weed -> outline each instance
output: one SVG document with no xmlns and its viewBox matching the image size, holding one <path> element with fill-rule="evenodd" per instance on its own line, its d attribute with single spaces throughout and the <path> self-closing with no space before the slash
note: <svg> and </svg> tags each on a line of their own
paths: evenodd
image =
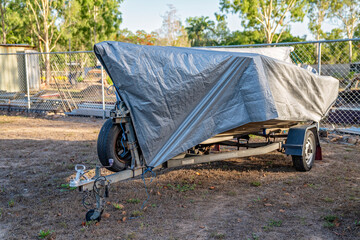
<svg viewBox="0 0 360 240">
<path fill-rule="evenodd" d="M 306 218 L 304 217 L 300 217 L 300 221 L 301 225 L 306 225 Z"/>
<path fill-rule="evenodd" d="M 257 199 L 253 199 L 254 202 L 261 201 L 261 198 L 259 197 L 255 198 Z"/>
<path fill-rule="evenodd" d="M 122 204 L 116 203 L 111 204 L 117 209 L 120 210 L 124 208 L 124 206 Z"/>
<path fill-rule="evenodd" d="M 3 208 L 0 208 L 0 220 L 2 218 L 3 210 Z"/>
<path fill-rule="evenodd" d="M 355 225 L 358 226 L 360 226 L 360 220 L 356 220 L 358 221 L 355 221 Z"/>
<path fill-rule="evenodd" d="M 267 224 L 267 225 L 262 228 L 266 231 L 270 231 L 273 227 L 281 227 L 282 225 L 282 221 L 280 220 L 274 220 L 270 219 Z"/>
<path fill-rule="evenodd" d="M 15 206 L 15 202 L 12 198 L 8 203 L 9 208 L 10 207 L 14 207 Z"/>
<path fill-rule="evenodd" d="M 251 239 L 249 237 L 248 240 L 260 240 L 259 239 L 259 237 L 254 233 L 252 233 Z"/>
<path fill-rule="evenodd" d="M 66 222 L 62 222 L 61 221 L 60 226 L 66 229 L 67 227 L 68 229 L 68 226 Z"/>
<path fill-rule="evenodd" d="M 151 204 L 151 207 L 156 208 L 158 206 L 155 204 Z"/>
<path fill-rule="evenodd" d="M 75 187 L 70 187 L 70 185 L 68 184 L 61 184 L 60 187 L 60 189 L 61 187 L 60 192 L 64 192 L 70 190 L 74 190 L 77 188 Z"/>
<path fill-rule="evenodd" d="M 3 120 L 1 120 L 0 123 L 1 124 L 11 123 L 11 121 Z"/>
<path fill-rule="evenodd" d="M 323 200 L 323 201 L 328 202 L 333 202 L 335 201 L 331 198 L 325 197 Z"/>
<path fill-rule="evenodd" d="M 210 238 L 219 239 L 225 239 L 225 234 L 224 233 L 220 233 L 214 232 L 210 234 Z"/>
<path fill-rule="evenodd" d="M 54 232 L 55 231 L 49 230 L 45 230 L 47 231 L 41 230 L 40 231 L 38 235 L 39 240 L 40 239 L 44 239 L 46 238 Z"/>
<path fill-rule="evenodd" d="M 310 183 L 309 185 L 308 183 L 308 187 L 312 187 L 311 188 L 315 187 L 315 184 Z"/>
<path fill-rule="evenodd" d="M 128 198 L 127 203 L 137 204 L 140 203 L 140 199 L 136 198 L 137 199 L 131 199 L 133 198 L 129 199 Z"/>
<path fill-rule="evenodd" d="M 326 215 L 328 216 L 324 216 L 323 219 L 325 220 L 324 227 L 330 228 L 335 227 L 337 222 L 338 222 L 338 217 L 333 215 Z"/>
<path fill-rule="evenodd" d="M 231 191 L 226 194 L 229 196 L 235 196 L 238 194 L 234 191 Z"/>
<path fill-rule="evenodd" d="M 170 188 L 179 192 L 186 192 L 192 190 L 194 190 L 196 186 L 196 184 L 187 184 L 188 183 L 181 185 L 182 184 L 178 184 L 175 186 L 171 184 L 166 185 Z"/>
<path fill-rule="evenodd" d="M 257 181 L 255 181 L 251 183 L 251 185 L 257 187 L 261 186 L 261 182 Z"/>
<path fill-rule="evenodd" d="M 143 212 L 139 211 L 140 210 L 136 210 L 132 212 L 131 215 L 133 217 L 139 217 L 143 215 Z"/>
</svg>

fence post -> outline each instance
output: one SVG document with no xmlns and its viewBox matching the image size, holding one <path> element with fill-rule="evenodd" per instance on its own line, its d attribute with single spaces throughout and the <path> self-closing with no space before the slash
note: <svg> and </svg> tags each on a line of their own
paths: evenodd
<svg viewBox="0 0 360 240">
<path fill-rule="evenodd" d="M 104 78 L 103 69 L 104 71 L 102 64 L 101 67 L 101 75 L 102 91 L 102 104 L 103 114 L 103 118 L 104 120 L 106 116 L 105 105 L 105 99 L 104 84 Z"/>
<path fill-rule="evenodd" d="M 318 75 L 321 75 L 321 42 L 318 42 Z"/>
<path fill-rule="evenodd" d="M 25 59 L 25 74 L 26 80 L 27 96 L 27 101 L 28 109 L 30 109 L 31 108 L 30 95 L 29 77 L 28 76 L 28 67 L 27 56 L 26 51 L 24 55 Z"/>
</svg>

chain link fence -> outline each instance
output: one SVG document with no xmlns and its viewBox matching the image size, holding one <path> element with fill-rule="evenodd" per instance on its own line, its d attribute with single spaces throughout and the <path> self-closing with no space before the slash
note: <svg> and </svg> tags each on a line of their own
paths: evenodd
<svg viewBox="0 0 360 240">
<path fill-rule="evenodd" d="M 21 111 L 25 109 L 32 111 L 48 111 L 65 112 L 75 115 L 107 116 L 108 112 L 116 101 L 115 91 L 111 86 L 111 81 L 92 51 L 86 52 L 75 52 L 41 53 L 28 50 L 21 52 L 0 54 L 0 108 L 5 109 Z M 294 47 L 291 56 L 294 63 L 303 67 L 311 67 L 317 74 L 333 76 L 340 81 L 339 96 L 335 104 L 330 110 L 328 114 L 322 121 L 322 125 L 331 128 L 360 127 L 360 39 L 346 40 L 316 41 L 308 42 L 228 46 L 224 47 L 238 47 L 242 48 L 288 46 Z"/>
<path fill-rule="evenodd" d="M 26 51 L 17 53 L 5 54 L 0 54 L 0 65 L 2 69 L 0 76 L 0 108 L 18 111 L 26 110 L 41 112 L 49 111 L 64 112 L 75 115 L 87 115 L 102 116 L 106 115 L 106 111 L 112 108 L 116 100 L 115 93 L 110 79 L 92 51 L 86 52 L 41 53 L 33 51 Z"/>
</svg>

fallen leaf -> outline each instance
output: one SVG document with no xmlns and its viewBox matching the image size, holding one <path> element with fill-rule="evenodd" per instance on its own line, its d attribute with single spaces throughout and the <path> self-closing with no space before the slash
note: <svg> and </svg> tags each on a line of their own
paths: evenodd
<svg viewBox="0 0 360 240">
<path fill-rule="evenodd" d="M 237 222 L 241 222 L 242 221 L 239 217 L 237 220 Z"/>
<path fill-rule="evenodd" d="M 125 222 L 127 218 L 125 216 L 124 218 L 123 216 L 122 221 Z"/>
<path fill-rule="evenodd" d="M 96 222 L 95 225 L 95 226 L 99 226 L 100 224 L 100 222 Z"/>
<path fill-rule="evenodd" d="M 268 207 L 273 205 L 269 203 L 266 203 L 263 205 Z"/>
<path fill-rule="evenodd" d="M 110 214 L 108 213 L 103 213 L 102 216 L 104 218 L 109 218 L 110 216 Z"/>
<path fill-rule="evenodd" d="M 108 200 L 107 205 L 111 205 L 111 202 L 109 201 Z"/>
<path fill-rule="evenodd" d="M 61 213 L 57 213 L 57 216 L 61 216 L 62 214 Z"/>
<path fill-rule="evenodd" d="M 80 225 L 85 226 L 86 224 L 86 222 L 82 222 L 82 224 Z"/>
<path fill-rule="evenodd" d="M 126 211 L 122 211 L 122 215 L 126 215 Z"/>
<path fill-rule="evenodd" d="M 216 187 L 212 186 L 208 188 L 211 190 L 214 190 L 215 188 Z"/>
<path fill-rule="evenodd" d="M 195 172 L 195 174 L 199 176 L 201 174 L 199 172 Z"/>
<path fill-rule="evenodd" d="M 286 211 L 284 209 L 280 209 L 279 212 L 284 213 Z"/>
<path fill-rule="evenodd" d="M 204 226 L 200 226 L 201 229 L 204 229 L 206 227 Z"/>
</svg>

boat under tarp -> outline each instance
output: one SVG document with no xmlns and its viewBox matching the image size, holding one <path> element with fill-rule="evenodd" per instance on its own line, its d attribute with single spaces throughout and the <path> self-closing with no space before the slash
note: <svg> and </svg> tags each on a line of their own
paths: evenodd
<svg viewBox="0 0 360 240">
<path fill-rule="evenodd" d="M 319 121 L 326 113 L 338 95 L 338 80 L 332 77 L 317 75 L 291 63 L 253 52 L 249 53 L 207 49 L 135 45 L 127 43 L 106 41 L 94 45 L 95 54 L 106 70 L 113 82 L 122 100 L 128 107 L 141 151 L 148 166 L 155 167 L 190 148 L 215 136 L 244 133 L 265 127 L 288 125 L 302 121 Z M 276 57 L 277 48 L 272 48 Z"/>
</svg>

